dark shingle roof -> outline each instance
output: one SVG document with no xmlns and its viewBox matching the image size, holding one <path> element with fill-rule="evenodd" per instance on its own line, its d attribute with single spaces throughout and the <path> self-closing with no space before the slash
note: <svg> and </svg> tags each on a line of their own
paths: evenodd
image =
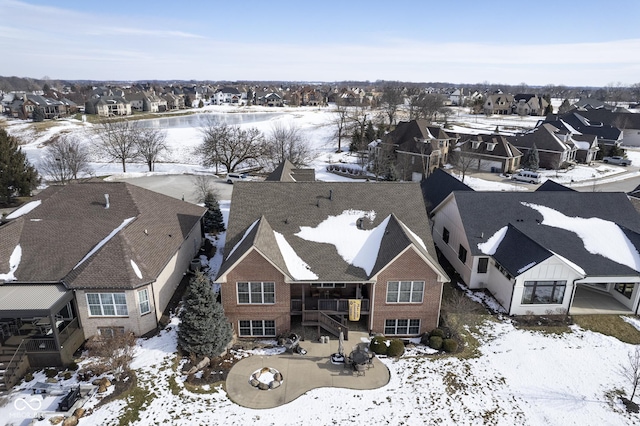
<svg viewBox="0 0 640 426">
<path fill-rule="evenodd" d="M 15 221 L 23 222 L 18 242 L 22 249 L 22 258 L 15 275 L 19 282 L 52 282 L 63 281 L 69 288 L 132 288 L 155 279 L 183 243 L 184 239 L 199 221 L 204 213 L 204 208 L 125 183 L 113 183 L 101 182 L 49 187 L 35 198 L 43 200 L 40 206 Z M 113 231 L 123 224 L 128 219 L 133 219 L 87 259 L 80 261 Z M 0 239 L 4 240 L 6 234 L 14 240 L 14 222 L 0 227 Z M 130 261 L 134 261 L 142 273 L 142 279 L 137 276 Z M 5 254 L 1 251 L 0 267 L 6 263 Z M 106 208 L 105 194 L 109 194 L 109 209 Z"/>
<path fill-rule="evenodd" d="M 521 232 L 512 225 L 507 225 L 507 230 L 503 239 L 493 255 L 494 259 L 508 271 L 513 276 L 517 276 L 524 272 L 534 265 L 543 261 L 552 256 L 552 253 Z"/>
<path fill-rule="evenodd" d="M 315 169 L 304 169 L 296 168 L 289 160 L 285 160 L 277 166 L 275 170 L 266 177 L 266 181 L 294 182 L 301 181 L 315 181 Z"/>
<path fill-rule="evenodd" d="M 435 256 L 428 219 L 418 183 L 400 183 L 318 182 L 238 182 L 234 187 L 234 195 L 231 207 L 225 250 L 225 259 L 218 275 L 219 280 L 249 249 L 255 248 L 282 270 L 287 271 L 276 243 L 272 231 L 282 234 L 294 251 L 322 281 L 366 281 L 395 256 L 415 241 L 412 231 L 423 241 L 427 249 L 416 246 L 417 250 L 433 260 Z M 304 227 L 316 227 L 330 216 L 338 216 L 347 210 L 375 211 L 374 221 L 366 220 L 363 226 L 367 229 L 373 229 L 389 218 L 381 244 L 381 248 L 370 276 L 361 268 L 348 264 L 338 253 L 335 245 L 309 241 L 295 235 Z M 227 255 L 235 246 L 235 250 L 228 259 Z M 257 221 L 253 229 L 247 233 L 252 224 Z M 435 266 L 443 276 L 445 272 Z M 260 230 L 264 231 L 261 237 Z"/>
<path fill-rule="evenodd" d="M 421 182 L 421 188 L 427 210 L 429 213 L 443 201 L 450 194 L 454 191 L 472 191 L 474 190 L 442 169 L 436 169 L 428 177 Z"/>
<path fill-rule="evenodd" d="M 571 191 L 575 192 L 575 190 L 571 188 L 565 186 L 550 179 L 547 179 L 543 184 L 538 187 L 535 191 Z"/>
<path fill-rule="evenodd" d="M 558 191 L 524 192 L 455 192 L 455 197 L 472 255 L 482 255 L 477 245 L 486 241 L 501 228 L 509 224 L 544 248 L 560 255 L 579 265 L 590 275 L 628 275 L 637 273 L 628 267 L 587 251 L 583 242 L 574 232 L 541 224 L 543 217 L 538 211 L 522 204 L 529 203 L 544 206 L 555 210 L 569 217 L 598 218 L 613 222 L 634 232 L 640 232 L 640 217 L 624 193 Z"/>
</svg>

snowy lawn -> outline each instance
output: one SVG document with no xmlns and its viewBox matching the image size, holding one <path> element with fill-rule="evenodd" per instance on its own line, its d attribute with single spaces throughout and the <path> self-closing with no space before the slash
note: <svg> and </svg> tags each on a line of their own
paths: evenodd
<svg viewBox="0 0 640 426">
<path fill-rule="evenodd" d="M 329 388 L 313 390 L 284 406 L 263 410 L 246 409 L 233 403 L 227 398 L 222 385 L 201 388 L 197 393 L 184 388 L 185 377 L 176 370 L 176 331 L 179 321 L 175 318 L 159 336 L 140 341 L 133 365 L 143 397 L 138 402 L 118 400 L 96 408 L 101 396 L 95 396 L 86 404 L 86 408 L 94 407 L 92 414 L 80 420 L 83 425 L 117 425 L 123 415 L 137 419 L 133 425 L 175 424 L 244 425 L 253 423 L 289 425 L 300 424 L 395 424 L 418 425 L 426 424 L 563 425 L 607 425 L 638 424 L 640 415 L 626 413 L 617 396 L 620 391 L 630 389 L 618 372 L 619 366 L 633 346 L 601 334 L 583 330 L 575 326 L 563 334 L 550 334 L 516 329 L 508 320 L 487 320 L 474 335 L 480 342 L 477 357 L 463 357 L 424 355 L 430 351 L 422 348 L 409 349 L 401 359 L 382 359 L 392 373 L 389 384 L 379 389 L 368 391 Z M 0 412 L 4 419 L 16 419 L 15 424 L 27 424 L 19 418 L 11 398 L 21 394 L 16 389 Z M 25 386 L 44 380 L 44 374 L 38 373 L 34 381 Z M 251 351 L 237 353 L 238 357 L 254 355 Z M 271 355 L 275 351 L 261 350 L 260 355 Z M 48 420 L 33 423 L 47 426 Z"/>
</svg>

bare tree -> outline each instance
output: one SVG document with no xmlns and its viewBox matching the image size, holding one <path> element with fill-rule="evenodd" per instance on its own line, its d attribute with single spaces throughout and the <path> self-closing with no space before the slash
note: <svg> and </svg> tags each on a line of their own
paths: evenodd
<svg viewBox="0 0 640 426">
<path fill-rule="evenodd" d="M 47 147 L 45 154 L 40 163 L 40 167 L 43 173 L 48 176 L 53 180 L 62 184 L 66 184 L 71 180 L 77 180 L 80 174 L 90 175 L 92 171 L 89 165 L 90 154 L 86 146 L 81 143 L 77 137 L 70 135 L 63 135 L 55 138 Z"/>
<path fill-rule="evenodd" d="M 429 121 L 433 121 L 438 113 L 442 113 L 445 111 L 444 102 L 444 96 L 437 94 L 432 94 L 420 92 L 409 97 L 408 103 L 409 109 L 409 116 L 410 120 L 415 120 L 424 119 Z"/>
<path fill-rule="evenodd" d="M 224 166 L 227 172 L 234 172 L 239 165 L 244 164 L 248 165 L 257 163 L 261 159 L 265 152 L 265 147 L 264 138 L 261 132 L 256 128 L 252 128 L 245 130 L 237 126 L 232 126 L 225 123 L 217 123 L 213 120 L 209 120 L 202 129 L 203 137 L 203 142 L 197 149 L 197 153 L 201 156 L 203 165 L 209 167 L 216 166 L 216 172 L 218 164 Z"/>
<path fill-rule="evenodd" d="M 456 336 L 460 336 L 464 326 L 469 324 L 472 322 L 472 318 L 483 311 L 482 306 L 478 303 L 470 299 L 465 292 L 458 289 L 454 289 L 450 296 L 442 299 L 442 316 L 448 327 L 450 327 L 452 335 Z"/>
<path fill-rule="evenodd" d="M 214 193 L 217 197 L 217 192 L 215 191 L 211 177 L 206 175 L 195 175 L 192 179 L 194 186 L 194 194 L 196 197 L 198 203 L 204 203 L 209 193 Z"/>
<path fill-rule="evenodd" d="M 461 174 L 461 180 L 463 184 L 465 179 L 468 172 L 475 163 L 479 164 L 480 159 L 473 156 L 470 151 L 471 151 L 470 147 L 471 141 L 467 141 L 458 144 L 454 149 L 452 153 L 452 159 L 455 166 Z"/>
<path fill-rule="evenodd" d="M 285 160 L 290 161 L 294 166 L 299 167 L 307 165 L 312 160 L 311 149 L 304 139 L 303 134 L 299 127 L 294 124 L 285 124 L 281 122 L 275 122 L 266 138 L 265 152 L 264 159 L 268 167 L 272 170 Z"/>
<path fill-rule="evenodd" d="M 628 360 L 626 364 L 620 366 L 620 374 L 627 382 L 631 387 L 631 396 L 629 397 L 629 401 L 632 402 L 635 396 L 637 389 L 640 384 L 640 347 L 636 346 L 634 352 L 629 352 L 628 356 Z"/>
<path fill-rule="evenodd" d="M 98 150 L 104 155 L 108 157 L 110 161 L 118 161 L 122 164 L 123 172 L 126 172 L 126 162 L 137 158 L 137 145 L 134 133 L 134 124 L 125 120 L 101 120 L 96 129 L 100 141 L 98 145 Z"/>
<path fill-rule="evenodd" d="M 334 128 L 334 137 L 337 138 L 338 143 L 337 152 L 341 152 L 342 142 L 343 138 L 347 137 L 349 132 L 349 108 L 340 101 L 336 101 L 335 108 L 330 123 Z"/>
<path fill-rule="evenodd" d="M 396 115 L 398 110 L 398 106 L 404 102 L 404 97 L 399 87 L 387 86 L 383 88 L 383 92 L 381 98 L 382 106 L 384 110 L 389 121 L 389 128 L 395 124 L 396 120 Z"/>
<path fill-rule="evenodd" d="M 166 132 L 160 129 L 136 127 L 133 128 L 133 133 L 135 142 L 135 146 L 138 156 L 146 162 L 150 172 L 154 171 L 156 162 L 161 154 L 168 150 L 166 143 Z"/>
</svg>

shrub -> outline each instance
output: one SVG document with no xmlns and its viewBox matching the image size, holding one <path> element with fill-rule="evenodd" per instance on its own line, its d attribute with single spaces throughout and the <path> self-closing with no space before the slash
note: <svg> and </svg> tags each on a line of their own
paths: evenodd
<svg viewBox="0 0 640 426">
<path fill-rule="evenodd" d="M 442 347 L 445 352 L 451 353 L 456 352 L 458 348 L 458 344 L 456 340 L 452 339 L 444 339 L 442 342 Z"/>
<path fill-rule="evenodd" d="M 445 331 L 439 328 L 435 328 L 437 329 L 432 330 L 430 334 L 430 337 L 434 336 L 439 337 L 443 339 L 445 338 Z"/>
<path fill-rule="evenodd" d="M 434 349 L 439 350 L 442 348 L 443 340 L 441 337 L 437 336 L 431 336 L 429 340 L 429 346 Z"/>
<path fill-rule="evenodd" d="M 52 368 L 47 368 L 49 369 L 45 369 L 45 374 L 47 378 L 52 378 L 57 376 L 58 372 L 56 369 Z"/>
<path fill-rule="evenodd" d="M 382 355 L 386 355 L 388 350 L 388 348 L 386 344 L 386 340 L 388 340 L 383 336 L 375 336 L 371 341 L 370 346 L 371 352 L 372 350 L 375 354 Z"/>
<path fill-rule="evenodd" d="M 76 371 L 79 367 L 77 363 L 76 362 L 72 362 L 68 365 L 67 369 L 70 371 Z"/>
<path fill-rule="evenodd" d="M 29 382 L 33 380 L 34 378 L 33 374 L 30 372 L 28 372 L 24 377 L 24 381 L 27 382 Z"/>
<path fill-rule="evenodd" d="M 389 346 L 387 349 L 387 355 L 391 357 L 399 357 L 403 355 L 405 350 L 404 343 L 399 339 L 392 339 Z"/>
<path fill-rule="evenodd" d="M 72 377 L 72 373 L 69 371 L 65 371 L 63 374 L 63 378 L 64 380 L 68 380 Z"/>
</svg>

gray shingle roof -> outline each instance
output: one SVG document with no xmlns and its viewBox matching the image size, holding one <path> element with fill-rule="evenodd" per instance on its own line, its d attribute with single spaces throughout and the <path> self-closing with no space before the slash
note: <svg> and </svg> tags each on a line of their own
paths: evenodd
<svg viewBox="0 0 640 426">
<path fill-rule="evenodd" d="M 640 217 L 624 193 L 556 191 L 524 192 L 455 192 L 454 196 L 463 222 L 471 254 L 482 255 L 477 245 L 487 240 L 501 228 L 510 224 L 521 233 L 544 248 L 560 255 L 579 265 L 590 275 L 638 275 L 635 271 L 624 265 L 612 261 L 600 255 L 592 254 L 585 249 L 583 242 L 574 232 L 541 224 L 543 217 L 538 211 L 522 204 L 523 202 L 545 206 L 560 212 L 569 217 L 598 218 L 610 221 L 632 232 L 640 233 Z M 520 251 L 514 251 L 514 256 L 522 256 L 526 260 L 527 253 Z"/>
<path fill-rule="evenodd" d="M 416 183 L 290 182 L 238 182 L 234 187 L 234 195 L 231 207 L 225 254 L 236 248 L 231 257 L 225 259 L 217 278 L 222 278 L 244 253 L 254 247 L 281 269 L 287 271 L 272 232 L 267 232 L 269 228 L 283 235 L 298 256 L 307 264 L 320 281 L 360 281 L 368 279 L 393 258 L 412 243 L 426 256 L 432 260 L 436 258 L 425 208 L 421 195 L 420 186 Z M 361 268 L 349 264 L 339 255 L 334 245 L 308 241 L 295 235 L 303 226 L 315 227 L 329 217 L 342 214 L 346 210 L 375 211 L 375 219 L 364 223 L 365 229 L 373 229 L 390 216 L 381 244 L 381 249 L 370 276 Z M 419 236 L 428 249 L 424 249 L 415 244 L 414 238 L 407 228 Z M 248 229 L 258 219 L 256 226 L 245 236 Z M 444 272 L 437 266 L 438 272 L 445 276 Z"/>
<path fill-rule="evenodd" d="M 268 181 L 294 182 L 301 181 L 315 181 L 315 169 L 304 169 L 296 168 L 289 160 L 285 160 L 277 166 L 275 170 L 268 175 L 265 180 Z"/>
<path fill-rule="evenodd" d="M 18 282 L 54 282 L 63 281 L 69 288 L 132 288 L 156 279 L 205 212 L 204 208 L 125 183 L 113 183 L 101 182 L 49 187 L 35 198 L 42 200 L 42 204 L 12 223 L 0 227 L 0 239 L 4 241 L 6 236 L 20 245 L 22 249 L 22 257 L 15 275 Z M 80 265 L 77 264 L 95 247 L 128 218 L 134 219 Z M 6 255 L 4 248 L 0 253 L 0 265 L 5 273 Z M 132 259 L 139 268 L 143 278 L 138 278 L 131 264 Z M 109 209 L 105 208 L 105 194 L 109 194 Z M 15 236 L 21 221 L 21 228 L 17 242 Z"/>
</svg>

